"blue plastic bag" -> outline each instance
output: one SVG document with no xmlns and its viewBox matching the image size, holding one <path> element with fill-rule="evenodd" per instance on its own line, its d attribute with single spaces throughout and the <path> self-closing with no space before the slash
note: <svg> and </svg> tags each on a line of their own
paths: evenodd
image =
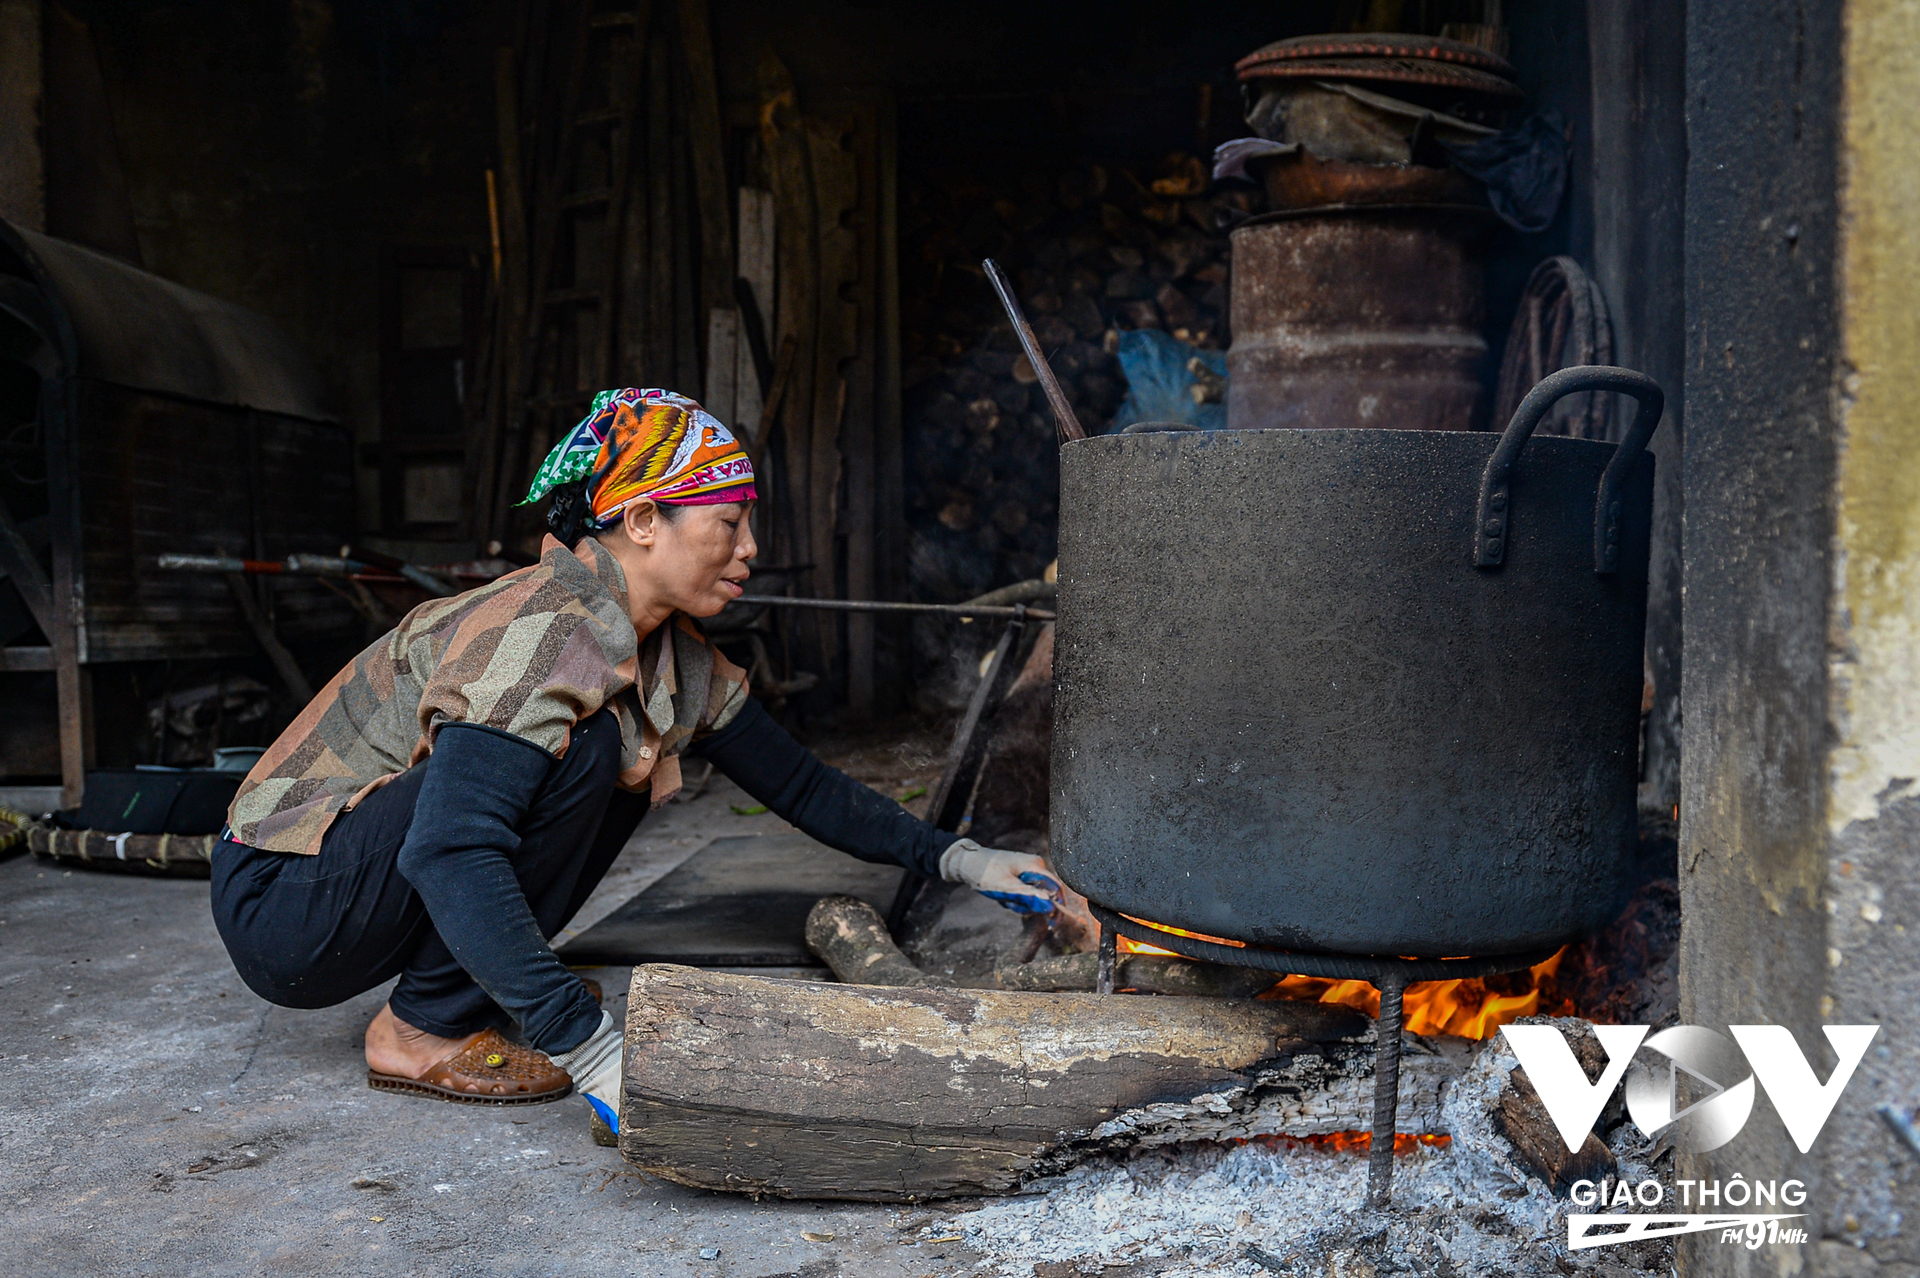
<svg viewBox="0 0 1920 1278">
<path fill-rule="evenodd" d="M 1139 329 L 1119 333 L 1117 357 L 1130 388 L 1115 417 L 1114 430 L 1139 422 L 1177 422 L 1208 430 L 1226 428 L 1225 403 L 1197 403 L 1190 390 L 1197 382 L 1187 363 L 1197 355 L 1206 367 L 1224 379 L 1226 375 L 1224 352 L 1197 348 L 1158 329 Z"/>
</svg>

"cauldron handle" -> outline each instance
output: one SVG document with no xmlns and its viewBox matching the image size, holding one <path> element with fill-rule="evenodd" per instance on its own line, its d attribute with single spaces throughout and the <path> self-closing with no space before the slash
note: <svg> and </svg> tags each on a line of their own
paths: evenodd
<svg viewBox="0 0 1920 1278">
<path fill-rule="evenodd" d="M 1483 474 L 1476 517 L 1474 561 L 1477 566 L 1499 566 L 1503 561 L 1512 515 L 1510 503 L 1511 471 L 1531 434 L 1555 402 L 1569 394 L 1590 391 L 1615 391 L 1631 395 L 1639 402 L 1635 419 L 1605 470 L 1599 484 L 1594 515 L 1595 574 L 1608 575 L 1617 570 L 1621 488 L 1657 426 L 1664 408 L 1664 392 L 1649 376 L 1633 370 L 1608 366 L 1575 366 L 1545 376 L 1525 397 L 1499 440 Z"/>
</svg>

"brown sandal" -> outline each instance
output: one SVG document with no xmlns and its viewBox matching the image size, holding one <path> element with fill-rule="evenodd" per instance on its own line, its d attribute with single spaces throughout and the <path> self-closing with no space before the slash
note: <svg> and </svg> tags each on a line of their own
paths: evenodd
<svg viewBox="0 0 1920 1278">
<path fill-rule="evenodd" d="M 512 1044 L 492 1028 L 470 1037 L 459 1049 L 430 1068 L 422 1077 L 415 1079 L 368 1071 L 368 1086 L 377 1090 L 427 1096 L 461 1103 L 499 1105 L 521 1105 L 557 1101 L 571 1093 L 573 1085 L 569 1074 L 543 1054 L 531 1048 Z"/>
</svg>

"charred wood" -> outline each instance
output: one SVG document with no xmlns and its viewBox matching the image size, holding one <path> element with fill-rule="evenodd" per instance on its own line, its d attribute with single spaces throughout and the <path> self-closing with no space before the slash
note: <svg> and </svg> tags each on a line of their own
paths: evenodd
<svg viewBox="0 0 1920 1278">
<path fill-rule="evenodd" d="M 1571 948 L 1556 975 L 1557 988 L 1581 1017 L 1603 1023 L 1662 1025 L 1672 1023 L 1678 1015 L 1678 956 L 1681 913 L 1676 879 L 1658 878 L 1644 884 L 1632 895 L 1619 918 L 1601 933 Z"/>
<path fill-rule="evenodd" d="M 1625 1119 L 1623 1096 L 1616 1091 L 1577 1151 L 1569 1150 L 1522 1068 L 1509 1071 L 1491 1114 L 1494 1127 L 1513 1147 L 1514 1161 L 1563 1195 L 1580 1179 L 1598 1180 L 1617 1171 L 1616 1160 L 1599 1135 Z M 1533 1017 L 1520 1023 L 1553 1023 L 1561 1029 L 1588 1079 L 1598 1079 L 1606 1067 L 1607 1053 L 1585 1023 L 1573 1020 Z"/>
</svg>

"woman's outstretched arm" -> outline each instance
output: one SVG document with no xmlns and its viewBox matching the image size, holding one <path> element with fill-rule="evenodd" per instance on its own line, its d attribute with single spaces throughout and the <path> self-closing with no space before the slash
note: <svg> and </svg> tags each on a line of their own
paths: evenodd
<svg viewBox="0 0 1920 1278">
<path fill-rule="evenodd" d="M 692 744 L 688 752 L 707 759 L 754 798 L 816 840 L 865 861 L 898 864 L 928 877 L 939 878 L 941 854 L 960 837 L 913 816 L 894 800 L 875 791 L 819 760 L 774 721 L 757 700 L 750 700 L 725 728 Z"/>
</svg>

